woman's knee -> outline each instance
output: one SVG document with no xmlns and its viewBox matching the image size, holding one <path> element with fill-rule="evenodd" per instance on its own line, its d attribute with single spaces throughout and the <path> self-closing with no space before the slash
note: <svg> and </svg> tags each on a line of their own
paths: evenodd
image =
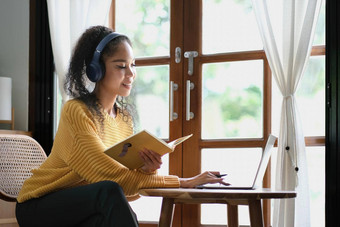
<svg viewBox="0 0 340 227">
<path fill-rule="evenodd" d="M 97 190 L 97 198 L 101 206 L 110 206 L 114 204 L 121 203 L 127 203 L 127 201 L 124 193 L 123 190 L 119 184 L 115 182 L 111 181 L 101 181 L 103 182 L 96 183 Z"/>
<path fill-rule="evenodd" d="M 126 198 L 122 189 L 118 183 L 110 181 L 104 181 L 99 183 L 101 190 L 97 204 L 99 205 L 98 209 L 99 213 L 102 213 L 105 218 L 107 222 L 122 223 L 126 223 L 120 226 L 138 226 L 137 218 L 135 214 L 131 208 Z M 127 225 L 127 223 L 131 223 Z"/>
<path fill-rule="evenodd" d="M 111 181 L 102 181 L 98 183 L 99 185 L 99 187 L 102 193 L 104 192 L 108 194 L 117 194 L 121 195 L 125 197 L 123 190 L 119 184 L 115 182 Z"/>
</svg>

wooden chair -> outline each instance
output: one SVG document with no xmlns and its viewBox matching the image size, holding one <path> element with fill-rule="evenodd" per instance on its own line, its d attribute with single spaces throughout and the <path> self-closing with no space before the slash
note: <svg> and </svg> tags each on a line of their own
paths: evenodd
<svg viewBox="0 0 340 227">
<path fill-rule="evenodd" d="M 5 134 L 0 134 L 0 199 L 7 201 L 11 201 L 15 202 L 19 192 L 25 180 L 32 175 L 31 170 L 40 166 L 47 157 L 44 151 L 37 141 L 30 137 L 25 135 Z M 10 219 L 4 220 L 0 220 L 0 224 L 9 223 L 15 223 L 15 217 L 14 220 Z"/>
</svg>

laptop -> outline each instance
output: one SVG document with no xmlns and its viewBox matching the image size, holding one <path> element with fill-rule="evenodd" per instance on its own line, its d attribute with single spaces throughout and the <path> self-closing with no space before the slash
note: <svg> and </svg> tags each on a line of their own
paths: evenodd
<svg viewBox="0 0 340 227">
<path fill-rule="evenodd" d="M 231 183 L 231 185 L 225 185 L 217 183 L 215 184 L 206 184 L 197 186 L 196 188 L 203 189 L 252 189 L 261 188 L 262 186 L 262 181 L 269 161 L 272 151 L 273 146 L 277 138 L 277 137 L 274 136 L 270 134 L 267 140 L 266 145 L 259 163 L 255 177 L 253 180 L 246 183 L 239 184 L 231 182 L 226 181 L 227 183 Z"/>
</svg>

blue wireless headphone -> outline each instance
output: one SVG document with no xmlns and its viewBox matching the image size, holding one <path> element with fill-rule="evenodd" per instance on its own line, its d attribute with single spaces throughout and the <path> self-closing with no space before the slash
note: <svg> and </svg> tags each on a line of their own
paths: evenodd
<svg viewBox="0 0 340 227">
<path fill-rule="evenodd" d="M 119 36 L 123 36 L 122 35 L 118 33 L 112 32 L 103 38 L 97 46 L 92 59 L 90 63 L 86 68 L 86 74 L 90 81 L 95 82 L 99 81 L 103 76 L 105 72 L 105 67 L 101 62 L 100 64 L 100 59 L 101 53 L 105 47 L 110 41 Z"/>
</svg>

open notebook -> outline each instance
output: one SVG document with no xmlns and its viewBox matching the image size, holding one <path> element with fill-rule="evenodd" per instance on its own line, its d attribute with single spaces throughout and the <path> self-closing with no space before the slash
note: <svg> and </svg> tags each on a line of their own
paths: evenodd
<svg viewBox="0 0 340 227">
<path fill-rule="evenodd" d="M 233 184 L 233 182 L 231 182 L 225 181 L 232 184 L 227 186 L 225 185 L 219 184 L 206 184 L 197 186 L 196 188 L 207 189 L 255 189 L 261 187 L 263 178 L 270 158 L 272 151 L 273 146 L 277 138 L 273 135 L 269 135 L 267 142 L 260 161 L 257 170 L 255 177 L 253 181 L 248 183 L 237 185 L 239 184 Z"/>
</svg>

